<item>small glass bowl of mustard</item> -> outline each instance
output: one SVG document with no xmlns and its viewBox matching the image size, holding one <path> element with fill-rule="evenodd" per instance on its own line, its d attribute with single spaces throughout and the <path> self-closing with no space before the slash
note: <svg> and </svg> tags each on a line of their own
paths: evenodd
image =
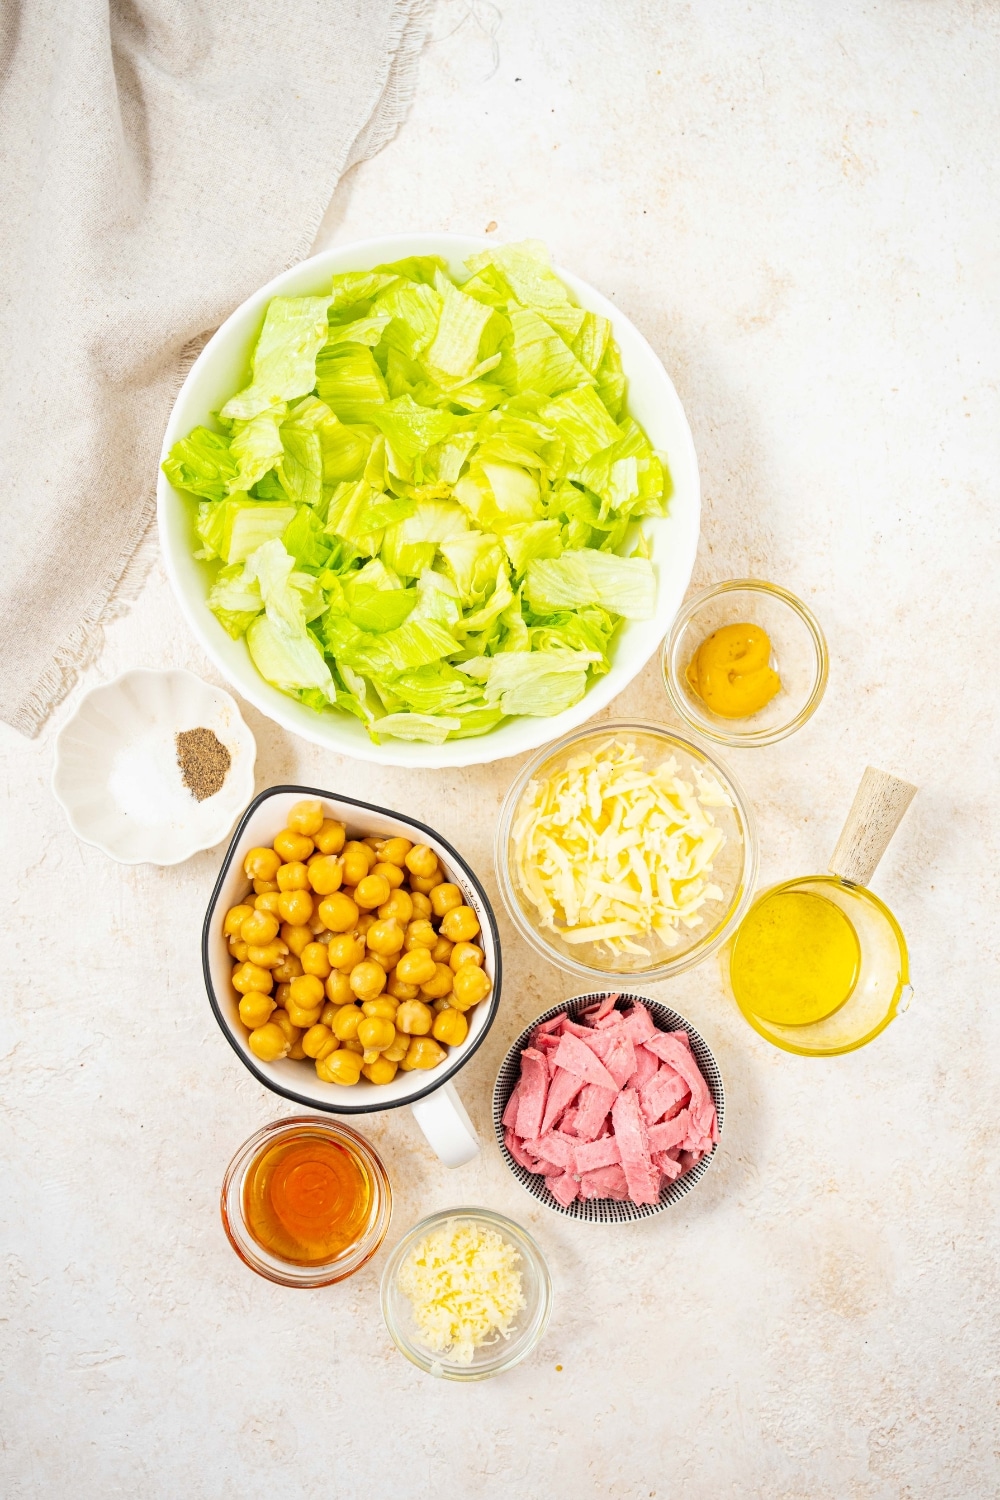
<svg viewBox="0 0 1000 1500">
<path fill-rule="evenodd" d="M 664 644 L 661 668 L 669 701 L 682 720 L 706 739 L 737 748 L 772 744 L 793 734 L 813 715 L 822 698 L 828 677 L 828 654 L 824 633 L 809 608 L 792 593 L 766 580 L 743 579 L 721 582 L 691 598 L 678 614 Z M 697 667 L 714 653 L 716 676 L 726 688 L 726 666 L 732 664 L 731 691 L 714 699 L 727 713 L 715 712 L 697 687 L 704 676 Z M 741 677 L 738 653 L 745 652 L 752 671 Z"/>
<path fill-rule="evenodd" d="M 297 1116 L 276 1121 L 260 1129 L 243 1144 L 227 1168 L 221 1195 L 221 1215 L 227 1237 L 240 1259 L 260 1276 L 285 1286 L 311 1288 L 329 1285 L 351 1276 L 373 1257 L 387 1233 L 391 1212 L 391 1188 L 384 1164 L 363 1136 L 349 1126 L 310 1116 Z"/>
</svg>

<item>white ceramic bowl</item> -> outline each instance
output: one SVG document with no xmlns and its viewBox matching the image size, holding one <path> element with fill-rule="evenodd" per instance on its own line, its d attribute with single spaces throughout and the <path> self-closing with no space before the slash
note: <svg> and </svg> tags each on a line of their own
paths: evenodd
<svg viewBox="0 0 1000 1500">
<path fill-rule="evenodd" d="M 611 702 L 644 666 L 666 633 L 684 597 L 694 561 L 700 525 L 700 485 L 693 440 L 679 398 L 661 362 L 644 337 L 614 304 L 573 274 L 557 266 L 558 273 L 580 305 L 610 319 L 628 381 L 628 409 L 667 458 L 674 487 L 667 518 L 645 522 L 658 583 L 656 616 L 648 622 L 625 621 L 612 643 L 610 671 L 594 683 L 580 703 L 554 717 L 517 717 L 483 736 L 435 745 L 386 738 L 381 745 L 372 744 L 363 726 L 349 714 L 320 715 L 269 685 L 257 674 L 244 640 L 232 641 L 207 607 L 212 567 L 195 559 L 194 503 L 171 486 L 160 469 L 158 480 L 158 524 L 165 566 L 180 605 L 198 640 L 223 674 L 249 702 L 285 728 L 339 753 L 382 764 L 436 768 L 477 764 L 519 755 L 575 728 Z M 335 273 L 372 267 L 410 255 L 437 254 L 446 260 L 454 274 L 464 274 L 464 259 L 495 243 L 481 238 L 439 233 L 400 235 L 367 240 L 329 250 L 279 275 L 240 306 L 213 336 L 192 367 L 180 391 L 166 429 L 161 462 L 174 443 L 200 424 L 215 428 L 214 414 L 245 381 L 252 349 L 271 297 L 322 293 Z"/>
<path fill-rule="evenodd" d="M 122 864 L 149 863 L 164 866 L 177 864 L 223 840 L 253 792 L 256 745 L 231 695 L 184 670 L 154 671 L 139 668 L 87 693 L 57 736 L 52 786 L 75 834 Z M 228 750 L 232 761 L 220 791 L 199 802 L 184 785 L 176 753 L 175 734 L 199 727 L 210 729 Z"/>
</svg>

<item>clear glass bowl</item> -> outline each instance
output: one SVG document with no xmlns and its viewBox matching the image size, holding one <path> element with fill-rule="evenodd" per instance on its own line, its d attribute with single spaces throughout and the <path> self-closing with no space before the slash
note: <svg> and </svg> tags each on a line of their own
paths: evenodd
<svg viewBox="0 0 1000 1500">
<path fill-rule="evenodd" d="M 634 721 L 608 721 L 579 730 L 547 747 L 530 760 L 510 788 L 500 811 L 495 850 L 497 880 L 505 906 L 520 935 L 542 956 L 576 977 L 600 982 L 614 976 L 664 980 L 699 963 L 720 946 L 741 921 L 752 899 L 759 857 L 753 811 L 742 788 L 728 769 L 689 739 L 650 723 Z M 553 929 L 543 926 L 538 912 L 521 887 L 516 867 L 512 832 L 517 810 L 529 782 L 561 770 L 572 757 L 582 752 L 593 752 L 613 739 L 628 739 L 651 766 L 673 756 L 682 776 L 693 781 L 695 768 L 715 778 L 729 795 L 731 808 L 712 808 L 712 816 L 725 835 L 725 842 L 714 861 L 710 879 L 723 890 L 723 900 L 704 903 L 701 926 L 677 929 L 677 944 L 670 948 L 654 935 L 641 939 L 649 954 L 611 954 L 597 943 L 570 946 Z"/>
<path fill-rule="evenodd" d="M 546 1262 L 535 1240 L 516 1223 L 495 1212 L 480 1208 L 456 1208 L 429 1216 L 417 1224 L 396 1244 L 383 1273 L 381 1285 L 381 1305 L 386 1327 L 398 1349 L 418 1368 L 436 1377 L 466 1382 L 485 1379 L 510 1369 L 532 1353 L 545 1332 L 551 1310 L 552 1286 Z M 519 1314 L 508 1337 L 478 1347 L 471 1364 L 461 1365 L 444 1355 L 435 1354 L 420 1343 L 409 1299 L 398 1289 L 399 1269 L 415 1241 L 452 1220 L 496 1231 L 518 1251 L 525 1308 Z"/>
<path fill-rule="evenodd" d="M 247 1140 L 232 1159 L 223 1182 L 221 1197 L 222 1224 L 233 1248 L 244 1263 L 261 1276 L 285 1286 L 311 1288 L 333 1284 L 354 1274 L 374 1256 L 387 1232 L 391 1214 L 391 1188 L 384 1164 L 367 1141 L 348 1125 L 309 1116 L 295 1116 L 266 1125 Z M 250 1232 L 243 1213 L 243 1189 L 249 1167 L 265 1151 L 287 1136 L 299 1137 L 308 1133 L 338 1145 L 353 1156 L 371 1183 L 371 1200 L 366 1223 L 359 1238 L 329 1262 L 316 1265 L 299 1265 L 279 1258 L 264 1248 Z"/>
<path fill-rule="evenodd" d="M 912 998 L 907 946 L 903 932 L 889 908 L 867 888 L 849 883 L 834 875 L 819 875 L 787 881 L 761 892 L 754 905 L 779 892 L 804 892 L 821 896 L 837 905 L 851 921 L 860 945 L 860 971 L 847 1001 L 823 1020 L 800 1025 L 776 1022 L 759 1016 L 740 1002 L 731 982 L 732 951 L 739 936 L 738 930 L 721 957 L 724 983 L 750 1026 L 777 1047 L 800 1056 L 833 1056 L 856 1050 L 878 1036 L 900 1011 L 906 1011 Z"/>
<path fill-rule="evenodd" d="M 680 717 L 701 736 L 720 744 L 741 748 L 772 744 L 790 735 L 803 726 L 819 706 L 828 677 L 828 654 L 824 635 L 811 610 L 793 594 L 770 582 L 748 579 L 722 582 L 695 596 L 680 610 L 664 643 L 661 668 L 669 700 Z M 684 673 L 705 638 L 723 626 L 738 623 L 755 623 L 765 630 L 772 643 L 771 665 L 781 676 L 781 688 L 775 698 L 756 714 L 744 720 L 726 719 L 712 712 L 690 686 Z"/>
</svg>

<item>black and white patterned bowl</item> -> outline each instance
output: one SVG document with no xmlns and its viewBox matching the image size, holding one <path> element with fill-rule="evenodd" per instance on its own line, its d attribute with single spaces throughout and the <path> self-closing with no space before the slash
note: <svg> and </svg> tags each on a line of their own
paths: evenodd
<svg viewBox="0 0 1000 1500">
<path fill-rule="evenodd" d="M 718 1149 L 718 1144 L 687 1173 L 663 1187 L 658 1204 L 641 1205 L 613 1199 L 576 1200 L 566 1207 L 559 1203 L 548 1189 L 543 1176 L 530 1172 L 512 1157 L 505 1144 L 502 1116 L 519 1077 L 521 1054 L 539 1024 L 563 1012 L 576 1020 L 583 1011 L 604 999 L 613 990 L 607 989 L 578 996 L 554 1006 L 537 1017 L 522 1032 L 508 1052 L 500 1069 L 494 1090 L 493 1119 L 498 1144 L 504 1160 L 517 1181 L 536 1199 L 554 1211 L 574 1219 L 597 1223 L 625 1223 L 648 1218 L 679 1202 L 706 1174 Z M 723 1125 L 725 1103 L 722 1078 L 714 1056 L 702 1037 L 685 1018 L 664 1004 L 641 995 L 620 991 L 616 1009 L 623 1010 L 633 1003 L 642 1003 L 649 1011 L 658 1029 L 664 1031 L 685 1030 L 689 1036 L 692 1052 L 704 1077 L 715 1106 L 720 1137 Z"/>
</svg>

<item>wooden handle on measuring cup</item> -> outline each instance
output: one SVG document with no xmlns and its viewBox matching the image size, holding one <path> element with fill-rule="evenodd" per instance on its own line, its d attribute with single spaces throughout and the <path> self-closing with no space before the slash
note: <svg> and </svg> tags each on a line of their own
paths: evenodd
<svg viewBox="0 0 1000 1500">
<path fill-rule="evenodd" d="M 830 872 L 853 884 L 867 886 L 882 856 L 917 790 L 915 786 L 876 768 L 867 767 L 842 830 L 828 867 Z"/>
</svg>

